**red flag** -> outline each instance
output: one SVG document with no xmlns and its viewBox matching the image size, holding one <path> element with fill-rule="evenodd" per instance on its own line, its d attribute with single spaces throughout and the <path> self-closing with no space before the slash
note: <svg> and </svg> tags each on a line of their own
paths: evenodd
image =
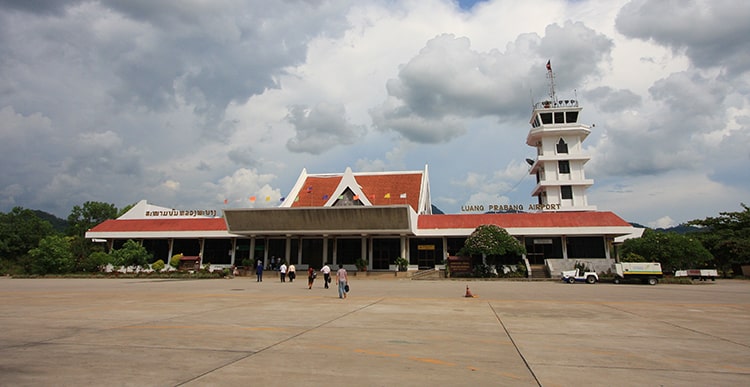
<svg viewBox="0 0 750 387">
<path fill-rule="evenodd" d="M 549 71 L 551 71 L 551 63 L 549 59 L 546 65 L 546 69 Z"/>
</svg>

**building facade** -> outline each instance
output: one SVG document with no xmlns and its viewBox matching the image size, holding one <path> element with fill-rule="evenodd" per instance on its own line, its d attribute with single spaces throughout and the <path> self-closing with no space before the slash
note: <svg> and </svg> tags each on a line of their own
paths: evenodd
<svg viewBox="0 0 750 387">
<path fill-rule="evenodd" d="M 587 202 L 586 191 L 594 182 L 584 174 L 584 166 L 590 157 L 584 154 L 582 145 L 591 128 L 579 122 L 581 108 L 576 100 L 558 100 L 554 91 L 554 75 L 549 64 L 550 99 L 534 104 L 526 144 L 536 149 L 536 160 L 528 159 L 531 174 L 536 176 L 536 184 L 531 194 L 538 204 L 514 213 L 434 214 L 430 194 L 428 165 L 423 170 L 370 173 L 356 173 L 347 167 L 343 173 L 309 174 L 304 168 L 294 186 L 277 208 L 227 208 L 220 214 L 213 210 L 182 211 L 150 205 L 144 199 L 120 218 L 103 222 L 87 232 L 87 238 L 105 242 L 110 249 L 118 248 L 128 239 L 138 240 L 158 259 L 168 260 L 174 254 L 201 256 L 201 263 L 222 266 L 242 266 L 260 261 L 269 267 L 280 260 L 297 265 L 298 269 L 340 263 L 353 270 L 359 261 L 366 262 L 368 270 L 393 270 L 396 258 L 403 257 L 409 260 L 411 270 L 433 269 L 444 262 L 446 257 L 456 255 L 469 235 L 480 225 L 491 224 L 504 228 L 525 245 L 527 253 L 523 258 L 530 272 L 541 271 L 554 274 L 583 260 L 593 269 L 604 272 L 613 262 L 615 245 L 624 238 L 640 236 L 641 231 L 611 212 L 597 210 Z M 496 206 L 485 210 L 504 210 Z"/>
</svg>

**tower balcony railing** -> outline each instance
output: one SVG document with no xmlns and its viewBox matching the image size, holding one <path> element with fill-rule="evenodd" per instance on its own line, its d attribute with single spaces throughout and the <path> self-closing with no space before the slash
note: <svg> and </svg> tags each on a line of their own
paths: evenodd
<svg viewBox="0 0 750 387">
<path fill-rule="evenodd" d="M 557 101 L 549 100 L 541 101 L 534 104 L 534 109 L 549 108 L 574 107 L 579 107 L 578 100 L 571 99 L 569 100 L 555 100 Z"/>
</svg>

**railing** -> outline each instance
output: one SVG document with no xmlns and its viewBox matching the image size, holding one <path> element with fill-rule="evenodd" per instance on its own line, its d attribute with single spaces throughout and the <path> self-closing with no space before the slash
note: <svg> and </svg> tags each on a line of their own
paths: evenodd
<svg viewBox="0 0 750 387">
<path fill-rule="evenodd" d="M 579 105 L 577 100 L 572 99 L 570 100 L 562 100 L 552 101 L 548 100 L 535 103 L 534 106 L 535 109 L 544 108 L 549 108 L 572 107 L 578 107 Z"/>
</svg>

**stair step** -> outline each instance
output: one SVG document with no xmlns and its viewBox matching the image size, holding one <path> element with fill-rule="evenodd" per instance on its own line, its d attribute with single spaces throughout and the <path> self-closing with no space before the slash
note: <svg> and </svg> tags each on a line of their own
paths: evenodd
<svg viewBox="0 0 750 387">
<path fill-rule="evenodd" d="M 542 265 L 530 265 L 531 273 L 531 278 L 534 279 L 544 279 L 548 278 L 548 277 L 545 270 L 545 265 L 541 264 Z"/>
</svg>

